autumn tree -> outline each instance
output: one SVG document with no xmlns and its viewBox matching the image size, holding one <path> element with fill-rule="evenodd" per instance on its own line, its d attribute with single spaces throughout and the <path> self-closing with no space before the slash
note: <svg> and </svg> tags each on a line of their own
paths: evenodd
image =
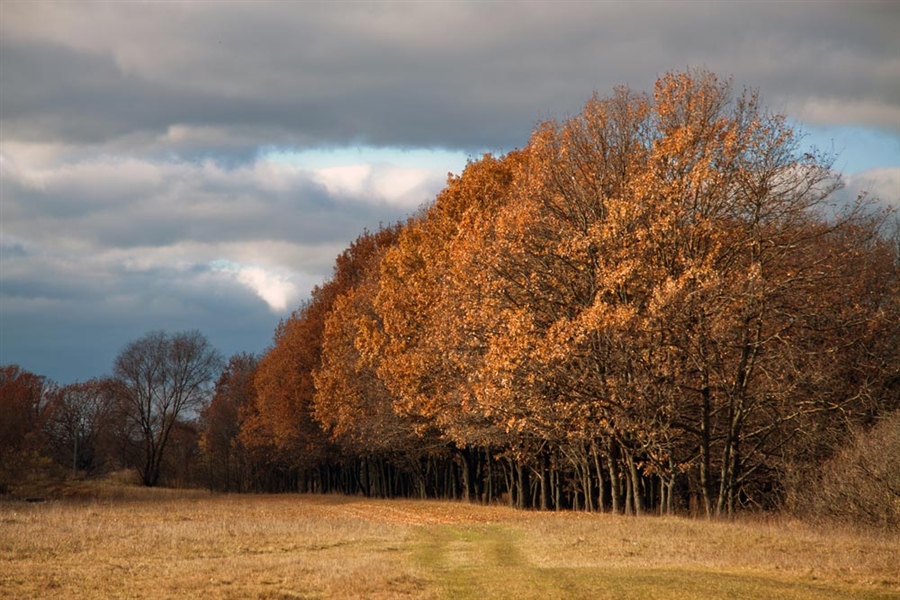
<svg viewBox="0 0 900 600">
<path fill-rule="evenodd" d="M 171 334 L 161 331 L 151 332 L 125 346 L 116 357 L 113 368 L 115 380 L 118 384 L 117 399 L 130 427 L 130 441 L 138 453 L 138 469 L 144 485 L 153 486 L 160 481 L 164 457 L 173 431 L 179 419 L 200 408 L 210 392 L 210 385 L 222 366 L 222 358 L 201 333 L 195 330 L 181 333 Z"/>
<path fill-rule="evenodd" d="M 394 410 L 392 395 L 377 373 L 377 359 L 364 359 L 360 352 L 361 327 L 377 317 L 374 311 L 373 302 L 378 290 L 378 279 L 382 257 L 395 243 L 402 227 L 398 224 L 373 233 L 363 232 L 340 258 L 335 277 L 347 280 L 346 289 L 336 300 L 325 324 L 321 365 L 314 374 L 316 387 L 315 412 L 317 419 L 341 449 L 344 468 L 352 470 L 359 489 L 366 495 L 391 495 L 398 482 L 410 477 L 420 496 L 425 496 L 424 481 L 419 471 L 420 459 L 428 453 L 425 438 L 417 434 L 411 423 Z"/>
<path fill-rule="evenodd" d="M 831 157 L 800 148 L 800 139 L 781 116 L 764 113 L 755 94 L 747 92 L 733 99 L 730 85 L 702 73 L 667 75 L 656 87 L 659 127 L 666 134 L 655 146 L 653 168 L 664 176 L 649 195 L 650 203 L 662 192 L 657 204 L 668 207 L 653 245 L 660 271 L 665 277 L 655 294 L 658 314 L 652 317 L 653 327 L 674 344 L 678 360 L 655 370 L 675 383 L 678 395 L 696 399 L 687 405 L 669 404 L 685 432 L 699 432 L 701 490 L 707 512 L 732 513 L 737 502 L 760 505 L 754 484 L 770 489 L 777 479 L 778 457 L 806 415 L 861 414 L 865 389 L 847 373 L 860 368 L 860 352 L 847 350 L 867 345 L 872 328 L 885 334 L 892 319 L 882 310 L 897 280 L 878 232 L 880 219 L 863 197 L 846 208 L 836 204 L 841 181 L 831 168 Z M 822 385 L 831 372 L 844 371 L 843 381 Z M 683 318 L 681 331 L 670 329 L 673 314 Z M 885 286 L 876 285 L 874 274 L 883 267 Z M 708 472 L 710 461 L 717 463 L 717 474 Z M 707 488 L 716 479 L 716 490 Z M 641 262 L 653 264 L 652 256 Z"/>
<path fill-rule="evenodd" d="M 602 374 L 611 349 L 604 345 L 602 336 L 590 334 L 590 311 L 605 264 L 614 264 L 614 256 L 604 250 L 600 236 L 612 233 L 601 230 L 613 201 L 626 202 L 626 183 L 631 171 L 640 168 L 644 154 L 642 120 L 647 111 L 646 98 L 621 89 L 611 99 L 589 101 L 583 116 L 561 125 L 546 122 L 535 132 L 527 148 L 529 158 L 515 178 L 515 201 L 499 210 L 486 245 L 478 252 L 485 267 L 474 271 L 492 274 L 482 278 L 483 299 L 496 323 L 479 377 L 478 402 L 488 411 L 499 416 L 515 434 L 540 439 L 544 448 L 540 456 L 541 507 L 550 506 L 550 456 L 566 445 L 585 449 L 573 456 L 578 464 L 585 465 L 584 452 L 590 451 L 596 469 L 598 450 L 605 452 L 609 418 L 607 410 L 612 400 L 603 388 Z M 620 315 L 609 313 L 609 321 Z M 618 483 L 615 470 L 612 481 Z"/>
<path fill-rule="evenodd" d="M 468 308 L 478 304 L 478 299 L 469 295 L 473 289 L 458 285 L 453 275 L 456 264 L 453 249 L 471 233 L 468 227 L 481 215 L 488 215 L 510 199 L 512 172 L 522 156 L 514 151 L 501 159 L 488 155 L 470 163 L 459 177 L 451 177 L 446 188 L 420 219 L 404 228 L 395 247 L 388 251 L 381 264 L 380 288 L 374 302 L 377 318 L 363 324 L 361 347 L 365 356 L 378 362 L 378 374 L 393 395 L 395 409 L 413 422 L 422 434 L 439 433 L 456 451 L 463 479 L 463 495 L 469 499 L 480 498 L 484 492 L 486 452 L 504 432 L 474 406 L 470 376 L 484 351 L 485 323 L 474 321 Z"/>
<path fill-rule="evenodd" d="M 112 387 L 107 380 L 93 379 L 86 382 L 79 382 L 61 386 L 51 394 L 50 414 L 45 425 L 49 444 L 54 457 L 62 465 L 70 467 L 73 473 L 82 472 L 93 473 L 119 457 L 114 456 L 116 425 L 117 411 Z"/>
<path fill-rule="evenodd" d="M 0 493 L 5 493 L 16 484 L 28 478 L 30 469 L 40 468 L 40 460 L 44 457 L 46 449 L 46 440 L 44 427 L 50 414 L 50 397 L 55 386 L 43 376 L 38 375 L 15 365 L 0 366 L 0 451 Z"/>
<path fill-rule="evenodd" d="M 295 483 L 305 489 L 327 490 L 333 486 L 332 476 L 341 479 L 338 470 L 330 468 L 338 461 L 338 448 L 325 432 L 316 416 L 314 374 L 320 369 L 326 323 L 337 299 L 357 286 L 365 276 L 367 260 L 375 250 L 390 242 L 396 231 L 396 227 L 389 227 L 376 234 L 365 233 L 353 244 L 337 257 L 332 278 L 312 291 L 311 297 L 276 329 L 273 345 L 260 360 L 257 368 L 254 402 L 246 411 L 240 434 L 243 444 L 259 455 L 272 457 L 278 468 L 290 471 L 287 484 L 293 488 Z"/>
<path fill-rule="evenodd" d="M 358 461 L 379 455 L 381 472 L 398 475 L 378 493 L 423 493 L 486 500 L 505 493 L 514 505 L 628 512 L 689 510 L 708 515 L 730 515 L 743 506 L 770 508 L 781 502 L 789 472 L 822 463 L 854 432 L 898 408 L 900 401 L 900 247 L 884 233 L 886 216 L 864 194 L 854 202 L 840 202 L 841 178 L 832 168 L 833 157 L 807 148 L 783 116 L 765 111 L 755 91 L 739 89 L 702 69 L 661 76 L 650 94 L 619 88 L 609 97 L 594 96 L 574 118 L 540 124 L 523 150 L 472 160 L 420 214 L 395 231 L 365 234 L 338 257 L 333 277 L 277 329 L 274 347 L 261 360 L 239 435 L 247 447 L 319 482 L 308 489 L 372 490 L 369 468 Z M 413 474 L 395 468 L 403 462 L 403 453 Z"/>
<path fill-rule="evenodd" d="M 478 401 L 493 411 L 505 411 L 516 426 L 552 441 L 574 436 L 592 447 L 605 445 L 612 500 L 624 493 L 626 510 L 641 511 L 643 501 L 652 496 L 649 475 L 659 478 L 670 496 L 676 475 L 696 469 L 700 494 L 707 513 L 730 513 L 785 442 L 783 426 L 798 421 L 804 406 L 837 409 L 859 393 L 845 388 L 843 399 L 803 398 L 791 381 L 792 370 L 812 377 L 822 366 L 789 364 L 787 355 L 808 358 L 791 328 L 803 318 L 834 310 L 836 298 L 817 303 L 822 291 L 837 290 L 861 309 L 845 313 L 814 353 L 834 353 L 851 323 L 887 324 L 876 306 L 891 294 L 861 282 L 868 270 L 854 260 L 873 265 L 876 224 L 866 223 L 864 205 L 836 214 L 831 204 L 839 184 L 826 157 L 798 151 L 798 139 L 781 116 L 764 113 L 752 91 L 734 96 L 730 84 L 705 71 L 661 77 L 652 98 L 623 89 L 608 99 L 593 99 L 582 114 L 562 124 L 546 123 L 529 142 L 530 164 L 517 180 L 517 200 L 500 210 L 490 243 L 480 252 L 496 275 L 490 295 L 502 323 L 486 355 Z M 881 300 L 860 304 L 862 288 Z M 854 258 L 846 239 L 863 248 Z"/>
<path fill-rule="evenodd" d="M 270 457 L 270 466 L 285 480 L 275 485 L 304 490 L 320 490 L 328 484 L 322 480 L 319 468 L 328 465 L 333 448 L 314 416 L 313 398 L 315 391 L 312 372 L 319 366 L 324 323 L 334 298 L 335 290 L 327 285 L 314 290 L 312 298 L 306 302 L 277 328 L 273 345 L 260 359 L 257 369 L 254 400 L 243 421 L 240 440 L 253 452 L 261 450 Z"/>
<path fill-rule="evenodd" d="M 208 473 L 209 485 L 214 488 L 231 491 L 247 491 L 249 482 L 248 463 L 249 457 L 239 438 L 242 412 L 253 403 L 255 392 L 254 382 L 258 360 L 253 354 L 241 353 L 231 357 L 216 383 L 212 397 L 201 411 L 199 420 L 200 434 L 199 444 Z"/>
</svg>

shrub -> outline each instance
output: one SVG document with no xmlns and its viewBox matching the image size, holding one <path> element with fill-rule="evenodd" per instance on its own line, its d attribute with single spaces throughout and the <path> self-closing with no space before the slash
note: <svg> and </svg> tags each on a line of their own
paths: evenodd
<svg viewBox="0 0 900 600">
<path fill-rule="evenodd" d="M 822 519 L 878 528 L 900 529 L 900 411 L 896 411 L 883 418 L 872 428 L 859 433 L 839 452 L 815 473 L 807 473 L 795 478 L 789 498 L 791 508 L 801 516 L 814 519 Z"/>
</svg>

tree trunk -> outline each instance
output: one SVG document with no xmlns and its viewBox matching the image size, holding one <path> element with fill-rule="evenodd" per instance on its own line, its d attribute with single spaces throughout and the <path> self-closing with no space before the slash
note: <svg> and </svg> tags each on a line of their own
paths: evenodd
<svg viewBox="0 0 900 600">
<path fill-rule="evenodd" d="M 591 451 L 598 480 L 598 494 L 597 507 L 600 512 L 605 511 L 605 485 L 600 457 L 594 440 L 591 441 Z"/>
<path fill-rule="evenodd" d="M 461 458 L 462 478 L 462 485 L 464 492 L 464 500 L 467 502 L 473 502 L 475 493 L 474 478 L 474 471 L 469 449 L 464 449 L 459 451 L 459 457 Z"/>
<path fill-rule="evenodd" d="M 550 496 L 550 462 L 549 455 L 545 450 L 541 455 L 540 488 L 540 507 L 543 512 L 549 510 Z"/>
<path fill-rule="evenodd" d="M 518 483 L 517 484 L 517 495 L 516 493 L 517 508 L 522 509 L 531 508 L 532 504 L 530 502 L 530 489 L 529 474 L 527 469 L 521 461 L 517 461 L 516 466 Z"/>
<path fill-rule="evenodd" d="M 632 498 L 634 513 L 636 516 L 640 516 L 643 511 L 643 505 L 640 487 L 640 481 L 633 455 L 629 450 L 625 454 L 629 472 L 629 477 L 631 486 L 630 493 Z"/>
<path fill-rule="evenodd" d="M 582 467 L 583 479 L 584 503 L 584 509 L 588 512 L 595 512 L 593 481 L 591 470 L 590 458 L 587 452 L 583 450 L 580 457 Z"/>
<path fill-rule="evenodd" d="M 700 433 L 700 484 L 705 513 L 708 518 L 712 516 L 711 482 L 710 477 L 711 472 L 710 459 L 710 449 L 711 433 L 710 428 L 711 414 L 711 403 L 708 372 L 704 372 L 704 385 L 702 389 L 702 409 Z"/>
<path fill-rule="evenodd" d="M 620 501 L 622 494 L 621 483 L 617 463 L 617 446 L 613 440 L 609 439 L 607 445 L 607 452 L 606 456 L 609 470 L 611 486 L 611 500 L 612 512 L 618 514 L 621 512 Z"/>
</svg>

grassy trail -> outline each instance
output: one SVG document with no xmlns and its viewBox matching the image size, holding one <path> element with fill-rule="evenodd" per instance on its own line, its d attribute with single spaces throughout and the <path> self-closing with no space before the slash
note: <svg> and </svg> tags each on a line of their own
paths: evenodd
<svg viewBox="0 0 900 600">
<path fill-rule="evenodd" d="M 877 590 L 832 582 L 801 581 L 758 573 L 735 573 L 719 570 L 702 570 L 687 565 L 677 568 L 661 567 L 588 567 L 536 566 L 521 549 L 530 544 L 521 532 L 507 525 L 448 525 L 423 528 L 418 535 L 414 559 L 446 599 L 514 598 L 519 600 L 589 598 L 600 600 L 639 600 L 648 598 L 699 599 L 742 598 L 747 600 L 785 598 L 804 600 L 835 599 L 897 599 L 900 595 L 896 590 Z"/>
</svg>

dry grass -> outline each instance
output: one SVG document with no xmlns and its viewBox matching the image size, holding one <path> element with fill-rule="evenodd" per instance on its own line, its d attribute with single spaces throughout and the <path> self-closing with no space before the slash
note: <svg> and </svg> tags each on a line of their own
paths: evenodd
<svg viewBox="0 0 900 600">
<path fill-rule="evenodd" d="M 578 514 L 548 514 L 443 502 L 385 501 L 329 496 L 260 496 L 216 495 L 195 491 L 149 490 L 118 485 L 92 491 L 94 499 L 73 499 L 36 504 L 0 502 L 0 598 L 463 598 L 467 597 L 524 598 L 900 598 L 900 536 L 818 529 L 787 521 L 730 523 Z"/>
</svg>

